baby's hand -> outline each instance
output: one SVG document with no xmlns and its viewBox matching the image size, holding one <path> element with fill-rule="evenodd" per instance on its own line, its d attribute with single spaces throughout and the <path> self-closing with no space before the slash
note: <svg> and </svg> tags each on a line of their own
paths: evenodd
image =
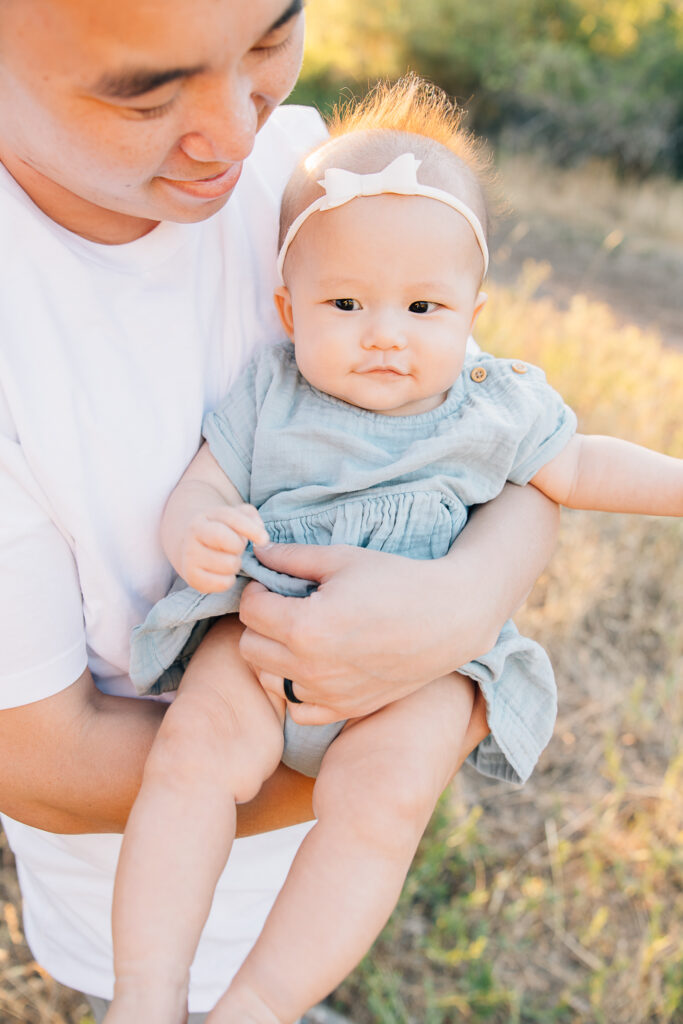
<svg viewBox="0 0 683 1024">
<path fill-rule="evenodd" d="M 241 556 L 249 539 L 256 544 L 268 544 L 269 538 L 258 511 L 248 503 L 237 506 L 221 506 L 196 516 L 191 522 L 183 539 L 178 568 L 181 576 L 191 587 L 203 593 L 213 593 L 231 589 L 241 565 Z"/>
</svg>

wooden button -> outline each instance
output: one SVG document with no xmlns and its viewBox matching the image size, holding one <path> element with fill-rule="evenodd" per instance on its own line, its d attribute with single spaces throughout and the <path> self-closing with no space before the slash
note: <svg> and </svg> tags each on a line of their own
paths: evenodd
<svg viewBox="0 0 683 1024">
<path fill-rule="evenodd" d="M 485 368 L 481 366 L 476 366 L 471 372 L 470 376 L 473 381 L 477 383 L 483 382 L 487 376 L 487 372 Z"/>
<path fill-rule="evenodd" d="M 516 373 L 520 374 L 524 374 L 528 371 L 528 367 L 524 363 L 518 362 L 514 362 L 511 366 L 512 370 Z"/>
</svg>

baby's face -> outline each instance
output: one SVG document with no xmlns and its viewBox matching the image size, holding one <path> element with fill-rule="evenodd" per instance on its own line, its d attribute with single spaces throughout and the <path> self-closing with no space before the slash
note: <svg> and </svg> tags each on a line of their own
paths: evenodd
<svg viewBox="0 0 683 1024">
<path fill-rule="evenodd" d="M 470 226 L 456 211 L 430 198 L 383 195 L 359 198 L 333 210 L 313 214 L 302 227 L 289 250 L 284 270 L 287 287 L 279 291 L 277 300 L 284 325 L 294 343 L 297 364 L 302 375 L 318 389 L 358 407 L 389 415 L 411 415 L 431 410 L 441 403 L 462 369 L 468 336 L 486 297 L 479 290 L 484 261 Z"/>
</svg>

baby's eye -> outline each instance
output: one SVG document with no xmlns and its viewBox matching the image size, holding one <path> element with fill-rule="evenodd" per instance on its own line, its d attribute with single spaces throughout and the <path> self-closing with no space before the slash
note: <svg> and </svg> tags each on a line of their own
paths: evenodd
<svg viewBox="0 0 683 1024">
<path fill-rule="evenodd" d="M 342 298 L 338 299 L 332 300 L 335 307 L 343 311 L 350 311 L 359 310 L 361 307 L 357 299 L 349 298 Z"/>
<path fill-rule="evenodd" d="M 434 311 L 438 307 L 438 303 L 424 300 L 413 301 L 408 308 L 410 312 L 415 313 L 422 314 Z"/>
</svg>

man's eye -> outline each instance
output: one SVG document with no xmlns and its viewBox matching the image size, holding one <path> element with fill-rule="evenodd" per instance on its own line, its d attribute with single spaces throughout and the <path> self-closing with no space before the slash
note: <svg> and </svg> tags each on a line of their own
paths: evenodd
<svg viewBox="0 0 683 1024">
<path fill-rule="evenodd" d="M 152 118 L 161 116 L 169 110 L 175 101 L 175 96 L 172 99 L 162 104 L 147 108 L 128 108 L 130 109 L 141 118 Z"/>
<path fill-rule="evenodd" d="M 253 52 L 260 53 L 270 57 L 285 49 L 293 43 L 295 36 L 296 15 L 300 12 L 294 12 L 287 22 L 277 28 L 252 48 Z"/>
<path fill-rule="evenodd" d="M 336 308 L 345 311 L 352 311 L 361 309 L 360 303 L 356 300 L 351 298 L 333 299 L 333 303 Z"/>
<path fill-rule="evenodd" d="M 409 312 L 421 314 L 431 312 L 437 308 L 438 304 L 434 302 L 422 300 L 412 302 L 409 307 Z"/>
<path fill-rule="evenodd" d="M 293 38 L 293 34 L 291 32 L 287 37 L 280 41 L 271 44 L 263 43 L 253 48 L 253 51 L 268 57 L 273 57 L 288 48 L 292 42 Z"/>
</svg>

